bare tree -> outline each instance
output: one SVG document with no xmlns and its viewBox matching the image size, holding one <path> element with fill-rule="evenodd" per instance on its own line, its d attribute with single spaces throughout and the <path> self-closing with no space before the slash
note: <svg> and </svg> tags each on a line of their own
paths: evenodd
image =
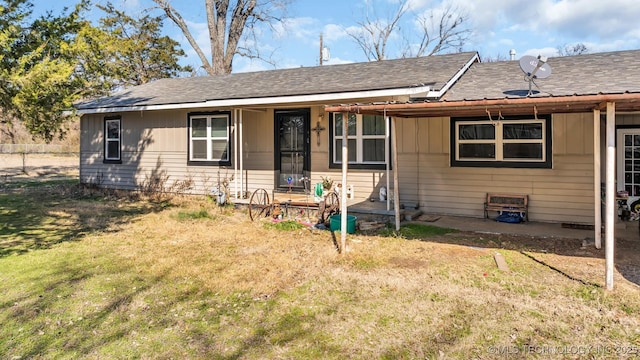
<svg viewBox="0 0 640 360">
<path fill-rule="evenodd" d="M 236 0 L 234 6 L 230 8 L 230 0 L 204 0 L 205 4 L 211 51 L 211 62 L 207 57 L 193 36 L 187 24 L 179 12 L 171 5 L 169 0 L 153 0 L 160 8 L 180 29 L 200 59 L 206 72 L 210 75 L 232 73 L 234 56 L 239 55 L 271 62 L 261 55 L 257 47 L 242 47 L 241 42 L 243 37 L 255 39 L 257 24 L 264 24 L 268 26 L 272 26 L 282 21 L 288 0 Z"/>
<path fill-rule="evenodd" d="M 403 33 L 400 24 L 410 11 L 410 0 L 402 0 L 398 4 L 396 9 L 390 13 L 394 15 L 385 19 L 370 15 L 368 8 L 365 14 L 364 20 L 358 22 L 359 28 L 347 30 L 347 34 L 357 43 L 369 61 L 379 61 L 389 58 L 388 48 L 393 41 L 399 41 L 403 43 L 397 46 L 402 48 L 399 53 L 399 57 L 427 56 L 452 50 L 459 51 L 471 35 L 471 30 L 466 27 L 467 17 L 460 14 L 457 8 L 448 6 L 439 11 L 433 10 L 417 16 L 413 19 L 417 31 L 413 30 Z M 374 6 L 368 3 L 368 7 Z M 414 37 L 417 32 L 418 38 Z"/>
<path fill-rule="evenodd" d="M 559 56 L 569 56 L 585 54 L 589 52 L 590 51 L 586 45 L 582 43 L 576 43 L 574 44 L 567 44 L 563 46 L 559 46 L 557 47 L 557 51 Z"/>
<path fill-rule="evenodd" d="M 432 9 L 429 13 L 418 16 L 416 21 L 420 28 L 422 35 L 417 47 L 415 47 L 408 43 L 403 53 L 403 57 L 413 57 L 428 56 L 452 50 L 455 51 L 460 51 L 464 44 L 469 38 L 471 30 L 465 27 L 467 21 L 467 17 L 460 14 L 458 8 L 447 6 L 439 14 Z"/>
<path fill-rule="evenodd" d="M 386 59 L 387 44 L 393 32 L 397 30 L 399 22 L 409 8 L 408 0 L 404 0 L 399 5 L 393 16 L 387 19 L 371 18 L 368 9 L 365 14 L 365 20 L 356 22 L 361 28 L 347 30 L 347 34 L 355 41 L 362 50 L 369 61 L 380 61 Z"/>
</svg>

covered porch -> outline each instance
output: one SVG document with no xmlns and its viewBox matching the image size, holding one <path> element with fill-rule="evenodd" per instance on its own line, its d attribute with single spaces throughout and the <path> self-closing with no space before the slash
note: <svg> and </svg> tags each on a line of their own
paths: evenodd
<svg viewBox="0 0 640 360">
<path fill-rule="evenodd" d="M 616 164 L 616 113 L 636 113 L 640 111 L 640 93 L 612 94 L 528 97 L 407 103 L 403 104 L 379 104 L 336 106 L 329 106 L 324 109 L 329 112 L 383 114 L 392 118 L 392 127 L 396 128 L 396 123 L 406 118 L 431 118 L 441 116 L 465 116 L 485 114 L 489 117 L 514 114 L 531 113 L 537 118 L 538 114 L 581 113 L 592 113 L 593 139 L 593 227 L 591 231 L 574 229 L 570 231 L 556 227 L 560 224 L 549 224 L 554 228 L 553 232 L 528 223 L 524 224 L 527 236 L 539 232 L 543 234 L 562 233 L 579 238 L 589 232 L 596 250 L 604 246 L 606 263 L 606 289 L 613 289 L 614 246 L 618 236 L 638 239 L 638 228 L 634 226 L 628 227 L 617 224 L 618 212 L 616 177 L 616 169 L 625 164 Z M 511 228 L 512 224 L 500 225 L 491 222 L 491 229 L 497 232 Z M 482 222 L 463 221 L 464 226 L 482 227 Z M 397 159 L 393 158 L 394 178 L 398 170 Z M 394 184 L 395 198 L 399 199 L 397 179 Z M 399 217 L 399 205 L 394 208 L 397 220 Z M 396 228 L 400 221 L 396 220 Z"/>
</svg>

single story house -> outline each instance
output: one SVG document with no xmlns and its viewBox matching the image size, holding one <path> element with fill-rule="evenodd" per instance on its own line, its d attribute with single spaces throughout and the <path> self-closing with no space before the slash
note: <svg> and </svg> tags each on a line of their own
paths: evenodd
<svg viewBox="0 0 640 360">
<path fill-rule="evenodd" d="M 339 181 L 342 160 L 343 120 L 348 117 L 349 184 L 355 198 L 377 197 L 380 187 L 391 183 L 388 172 L 394 152 L 398 160 L 396 169 L 400 202 L 414 203 L 427 213 L 482 217 L 486 192 L 520 193 L 529 195 L 529 219 L 536 221 L 599 224 L 601 180 L 615 172 L 617 187 L 640 199 L 640 50 L 550 58 L 546 61 L 553 71 L 549 78 L 528 80 L 518 61 L 480 63 L 478 53 L 470 52 L 376 62 L 276 70 L 205 77 L 165 79 L 128 89 L 118 94 L 76 105 L 81 117 L 80 174 L 81 182 L 126 189 L 138 189 L 155 181 L 168 190 L 188 183 L 191 192 L 205 193 L 221 179 L 230 178 L 234 197 L 243 197 L 258 188 L 287 191 L 304 190 L 302 178 L 310 178 L 313 185 L 328 175 Z M 615 161 L 604 161 L 610 149 L 600 137 L 615 136 L 618 146 Z M 395 124 L 394 144 L 391 140 L 391 123 Z M 607 171 L 605 165 L 618 170 Z"/>
<path fill-rule="evenodd" d="M 77 104 L 77 111 L 81 114 L 80 177 L 82 182 L 112 188 L 137 189 L 151 185 L 168 189 L 185 187 L 187 181 L 192 193 L 207 193 L 222 180 L 234 178 L 230 185 L 234 197 L 245 197 L 260 187 L 270 191 L 301 191 L 305 188 L 302 179 L 309 178 L 313 185 L 328 176 L 339 182 L 342 140 L 341 115 L 324 112 L 324 106 L 330 104 L 369 103 L 407 103 L 412 99 L 439 98 L 479 59 L 475 51 L 454 54 L 387 61 L 288 69 L 202 77 L 164 79 L 128 89 L 115 95 Z M 349 183 L 356 197 L 368 198 L 386 184 L 386 167 L 390 163 L 388 121 L 381 116 L 350 114 L 349 119 L 350 174 Z M 415 189 L 406 189 L 415 194 Z"/>
</svg>

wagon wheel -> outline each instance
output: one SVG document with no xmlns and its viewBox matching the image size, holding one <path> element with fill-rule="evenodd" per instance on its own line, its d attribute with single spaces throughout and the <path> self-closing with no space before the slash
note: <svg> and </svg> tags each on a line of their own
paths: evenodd
<svg viewBox="0 0 640 360">
<path fill-rule="evenodd" d="M 319 222 L 323 223 L 327 222 L 330 216 L 336 214 L 340 212 L 340 201 L 338 195 L 334 192 L 329 192 L 322 203 L 320 205 L 320 217 Z"/>
<path fill-rule="evenodd" d="M 254 191 L 250 198 L 249 205 L 249 216 L 252 221 L 260 217 L 268 217 L 271 211 L 271 206 L 268 194 L 266 190 L 261 188 Z"/>
</svg>

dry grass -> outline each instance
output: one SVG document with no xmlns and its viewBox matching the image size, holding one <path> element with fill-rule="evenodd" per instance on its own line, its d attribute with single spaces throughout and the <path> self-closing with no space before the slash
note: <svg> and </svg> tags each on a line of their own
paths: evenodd
<svg viewBox="0 0 640 360">
<path fill-rule="evenodd" d="M 80 194 L 65 198 L 53 193 L 48 197 L 38 194 L 41 207 L 30 204 L 35 189 L 12 194 L 11 200 L 0 193 L 0 211 L 31 209 L 41 222 L 58 219 L 57 228 L 43 232 L 41 242 L 48 236 L 57 238 L 55 244 L 0 256 L 0 324 L 0 355 L 4 358 L 252 358 L 410 358 L 523 358 L 527 349 L 571 351 L 568 346 L 594 346 L 587 355 L 565 354 L 567 358 L 601 357 L 628 358 L 640 347 L 639 287 L 617 276 L 615 291 L 606 293 L 600 286 L 604 260 L 590 255 L 544 254 L 527 247 L 529 255 L 566 273 L 569 277 L 524 255 L 517 246 L 501 249 L 494 248 L 505 239 L 487 239 L 463 232 L 412 240 L 395 237 L 359 234 L 348 237 L 349 253 L 337 255 L 329 232 L 314 230 L 279 231 L 260 222 L 250 222 L 245 211 L 218 207 L 203 198 L 178 198 L 162 203 Z M 0 246 L 6 247 L 26 224 L 14 219 L 10 231 L 0 229 Z M 497 270 L 492 254 L 500 250 L 511 269 L 507 273 Z M 609 347 L 596 354 L 597 346 L 623 346 L 624 353 Z M 63 227 L 73 228 L 60 237 Z"/>
<path fill-rule="evenodd" d="M 167 273 L 176 278 L 187 278 L 199 281 L 207 288 L 218 291 L 250 293 L 254 296 L 271 296 L 276 292 L 299 284 L 328 266 L 336 258 L 335 251 L 327 242 L 327 233 L 307 229 L 290 232 L 282 232 L 266 228 L 261 222 L 247 222 L 248 214 L 223 208 L 204 202 L 194 204 L 192 200 L 179 202 L 175 207 L 164 212 L 151 214 L 137 227 L 125 227 L 117 233 L 124 239 L 135 239 L 135 241 L 124 241 L 118 250 L 127 259 L 156 273 Z M 210 218 L 180 220 L 180 212 L 191 208 L 194 213 L 200 213 L 203 209 L 212 214 Z"/>
</svg>

